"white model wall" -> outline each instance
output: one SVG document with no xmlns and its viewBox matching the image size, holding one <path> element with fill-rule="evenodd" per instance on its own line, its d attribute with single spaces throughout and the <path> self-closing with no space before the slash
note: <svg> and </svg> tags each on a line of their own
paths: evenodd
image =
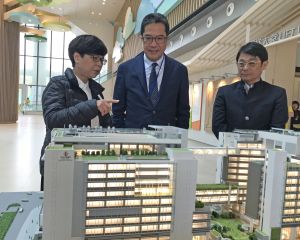
<svg viewBox="0 0 300 240">
<path fill-rule="evenodd" d="M 222 162 L 223 156 L 218 155 L 216 154 L 210 155 L 204 154 L 206 155 L 199 155 L 195 154 L 195 158 L 197 159 L 197 184 L 214 184 L 219 183 L 221 182 L 222 172 Z"/>
<path fill-rule="evenodd" d="M 82 240 L 82 237 L 72 237 L 72 219 L 73 197 L 73 182 L 74 160 L 74 150 L 54 150 L 56 151 L 46 150 L 45 155 L 45 174 L 44 199 L 43 240 L 56 240 L 60 239 L 71 240 Z"/>
<path fill-rule="evenodd" d="M 263 204 L 262 219 L 262 231 L 271 236 L 271 228 L 280 228 L 281 226 L 282 212 L 284 196 L 285 181 L 286 181 L 285 177 L 286 173 L 286 162 L 287 156 L 286 152 L 282 151 L 274 150 L 268 150 L 268 159 L 266 172 L 265 177 L 265 187 L 264 185 L 265 192 Z"/>
<path fill-rule="evenodd" d="M 192 231 L 193 213 L 195 209 L 196 184 L 197 176 L 197 162 L 194 158 L 192 152 L 187 152 L 173 151 L 173 159 L 176 163 L 175 183 L 175 187 L 174 206 L 172 220 L 173 218 L 173 228 L 171 229 L 170 240 L 175 240 L 192 239 L 193 237 Z"/>
</svg>

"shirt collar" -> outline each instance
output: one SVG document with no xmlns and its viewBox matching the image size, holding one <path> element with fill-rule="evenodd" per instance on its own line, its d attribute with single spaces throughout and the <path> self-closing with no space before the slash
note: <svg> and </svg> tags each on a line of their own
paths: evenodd
<svg viewBox="0 0 300 240">
<path fill-rule="evenodd" d="M 75 75 L 79 86 L 81 89 L 85 89 L 89 87 L 89 81 L 86 82 L 88 83 L 84 83 L 79 77 Z"/>
<path fill-rule="evenodd" d="M 144 59 L 145 67 L 147 68 L 151 66 L 154 62 L 147 58 L 146 54 L 144 52 Z M 158 65 L 159 66 L 161 65 L 164 58 L 164 54 L 156 61 L 155 61 Z"/>
</svg>

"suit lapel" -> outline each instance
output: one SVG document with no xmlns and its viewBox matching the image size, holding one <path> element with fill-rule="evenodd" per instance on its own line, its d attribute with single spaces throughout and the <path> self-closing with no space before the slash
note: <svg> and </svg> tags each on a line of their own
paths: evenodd
<svg viewBox="0 0 300 240">
<path fill-rule="evenodd" d="M 144 91 L 145 95 L 148 95 L 148 91 L 147 87 L 146 78 L 144 62 L 143 54 L 145 53 L 141 52 L 136 58 L 136 71 L 134 75 L 138 78 L 141 85 Z"/>
<path fill-rule="evenodd" d="M 167 83 L 169 80 L 169 74 L 168 74 L 171 70 L 170 62 L 168 57 L 165 54 L 165 60 L 164 60 L 165 62 L 163 75 L 161 85 L 160 84 L 159 96 L 161 97 L 165 90 Z"/>
</svg>

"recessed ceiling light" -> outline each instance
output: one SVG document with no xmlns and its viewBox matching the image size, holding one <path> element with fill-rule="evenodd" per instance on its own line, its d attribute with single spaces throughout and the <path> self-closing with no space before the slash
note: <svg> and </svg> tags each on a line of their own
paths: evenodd
<svg viewBox="0 0 300 240">
<path fill-rule="evenodd" d="M 100 11 L 98 14 L 99 16 L 103 14 L 101 13 Z"/>
<path fill-rule="evenodd" d="M 105 2 L 102 2 L 102 5 L 105 5 Z"/>
<path fill-rule="evenodd" d="M 93 16 L 95 14 L 93 10 L 91 13 Z"/>
</svg>

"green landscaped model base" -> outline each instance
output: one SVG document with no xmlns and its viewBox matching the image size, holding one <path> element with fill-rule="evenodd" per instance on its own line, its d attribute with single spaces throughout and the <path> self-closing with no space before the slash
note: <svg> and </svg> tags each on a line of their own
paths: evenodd
<svg viewBox="0 0 300 240">
<path fill-rule="evenodd" d="M 139 155 L 140 156 L 130 156 L 126 158 L 129 160 L 168 160 L 169 158 L 165 155 L 147 155 L 143 156 Z"/>
<path fill-rule="evenodd" d="M 117 156 L 98 156 L 100 155 L 96 156 L 98 155 L 92 156 L 88 156 L 86 155 L 81 157 L 83 158 L 81 159 L 86 160 L 95 160 L 99 161 L 104 160 L 119 160 L 119 157 Z"/>
<path fill-rule="evenodd" d="M 231 188 L 232 189 L 237 189 L 237 185 L 220 184 L 197 184 L 197 190 L 228 190 L 230 186 Z"/>
<path fill-rule="evenodd" d="M 16 216 L 17 212 L 5 212 L 1 215 L 0 216 L 0 240 L 4 240 L 7 232 Z"/>
<path fill-rule="evenodd" d="M 239 230 L 238 227 L 239 225 L 243 224 L 240 220 L 236 219 L 230 219 L 218 218 L 214 218 L 211 223 L 212 226 L 215 223 L 222 225 L 220 226 L 225 226 L 231 229 L 224 234 L 227 236 L 231 236 L 236 240 L 247 240 L 249 239 L 249 235 L 246 233 Z"/>
</svg>

